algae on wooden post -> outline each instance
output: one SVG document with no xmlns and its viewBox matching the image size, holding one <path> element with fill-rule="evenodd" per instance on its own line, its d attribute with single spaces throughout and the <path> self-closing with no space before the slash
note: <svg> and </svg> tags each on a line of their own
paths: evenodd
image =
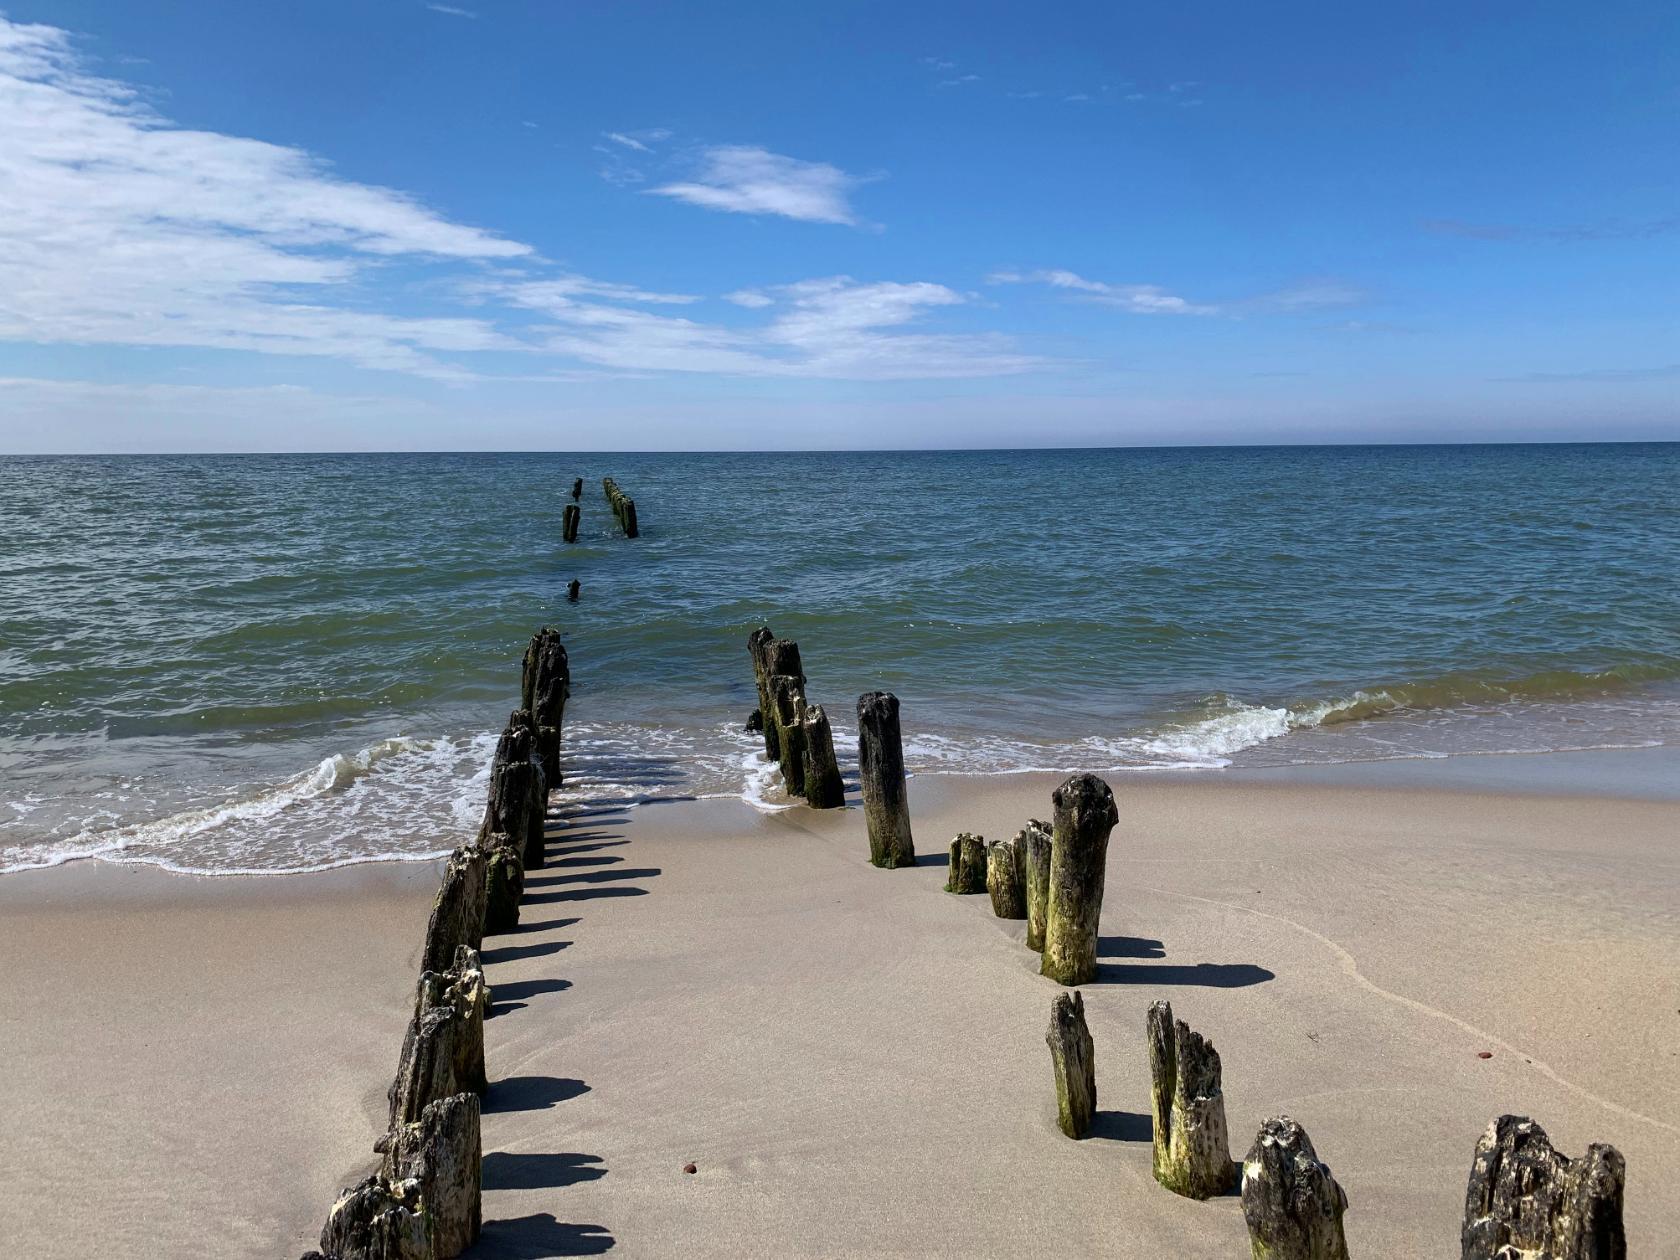
<svg viewBox="0 0 1680 1260">
<path fill-rule="evenodd" d="M 524 868 L 520 854 L 513 846 L 512 838 L 505 833 L 491 833 L 484 841 L 486 856 L 486 895 L 482 936 L 510 932 L 517 928 L 524 884 Z"/>
<path fill-rule="evenodd" d="M 1027 915 L 1020 852 L 1015 840 L 999 840 L 987 844 L 987 870 L 986 883 L 994 913 L 999 918 L 1015 920 L 1025 919 Z"/>
<path fill-rule="evenodd" d="M 1625 1260 L 1628 1253 L 1623 1222 L 1623 1199 L 1626 1176 L 1624 1158 L 1614 1146 L 1592 1143 L 1583 1157 L 1572 1160 L 1555 1150 L 1542 1127 L 1527 1117 L 1503 1115 L 1493 1120 L 1478 1142 L 1469 1178 L 1461 1237 L 1462 1260 L 1506 1260 L 1511 1256 L 1561 1260 Z"/>
<path fill-rule="evenodd" d="M 1186 1197 L 1204 1199 L 1227 1192 L 1236 1184 L 1238 1169 L 1231 1159 L 1222 1090 L 1220 1058 L 1212 1043 L 1173 1017 L 1169 1003 L 1156 1000 L 1148 1010 L 1146 1028 L 1151 1070 L 1153 1121 L 1153 1170 L 1158 1183 Z"/>
<path fill-rule="evenodd" d="M 837 808 L 844 806 L 844 786 L 835 755 L 831 727 L 823 706 L 817 704 L 806 707 L 802 730 L 804 765 L 804 794 L 809 806 L 820 809 Z"/>
<path fill-rule="evenodd" d="M 986 893 L 987 862 L 985 842 L 983 836 L 965 832 L 959 834 L 952 840 L 949 851 L 948 876 L 945 890 L 951 893 L 965 895 Z"/>
<path fill-rule="evenodd" d="M 789 796 L 795 797 L 805 795 L 805 703 L 801 682 L 797 677 L 774 673 L 767 682 L 772 706 L 766 718 L 775 723 L 784 785 Z"/>
<path fill-rule="evenodd" d="M 861 694 L 857 703 L 860 787 L 872 865 L 888 869 L 915 865 L 901 737 L 898 698 L 890 693 L 877 691 Z"/>
<path fill-rule="evenodd" d="M 1241 1169 L 1241 1201 L 1250 1236 L 1252 1260 L 1349 1260 L 1342 1223 L 1348 1199 L 1326 1165 L 1320 1162 L 1305 1129 L 1286 1115 L 1264 1121 Z"/>
<path fill-rule="evenodd" d="M 1094 1072 L 1094 1044 L 1086 1023 L 1082 995 L 1076 991 L 1071 995 L 1062 992 L 1053 999 L 1050 1024 L 1046 1039 L 1051 1051 L 1058 1109 L 1058 1126 L 1069 1138 L 1083 1138 L 1089 1132 L 1096 1108 L 1096 1088 Z"/>
<path fill-rule="evenodd" d="M 1037 820 L 1029 820 L 1029 825 L 1018 834 L 1017 843 L 1020 852 L 1027 920 L 1026 945 L 1036 951 L 1043 951 L 1047 917 L 1052 845 L 1052 836 L 1049 826 Z"/>
<path fill-rule="evenodd" d="M 1070 777 L 1053 792 L 1054 826 L 1041 974 L 1068 986 L 1089 983 L 1096 977 L 1098 931 L 1102 907 L 1108 838 L 1118 816 L 1110 787 L 1095 775 L 1081 774 Z"/>
<path fill-rule="evenodd" d="M 416 1121 L 394 1127 L 387 1140 L 380 1174 L 389 1184 L 418 1180 L 433 1254 L 437 1260 L 452 1260 L 470 1248 L 479 1238 L 482 1217 L 481 1198 L 482 1149 L 479 1098 L 473 1093 L 460 1093 L 427 1103 Z"/>
</svg>

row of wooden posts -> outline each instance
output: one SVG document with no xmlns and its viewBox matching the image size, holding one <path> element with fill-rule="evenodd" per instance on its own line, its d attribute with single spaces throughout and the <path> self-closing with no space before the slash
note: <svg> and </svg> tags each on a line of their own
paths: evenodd
<svg viewBox="0 0 1680 1260">
<path fill-rule="evenodd" d="M 480 1133 L 480 1099 L 488 1086 L 482 1026 L 491 998 L 480 961 L 481 938 L 517 927 L 526 871 L 544 863 L 548 794 L 561 783 L 559 757 L 565 702 L 570 693 L 569 662 L 558 632 L 545 627 L 533 637 L 522 661 L 521 707 L 512 713 L 493 756 L 485 815 L 475 840 L 456 849 L 446 863 L 426 931 L 415 1004 L 389 1094 L 389 1128 L 375 1148 L 383 1157 L 379 1170 L 343 1193 L 331 1208 L 318 1249 L 303 1260 L 450 1260 L 474 1245 L 481 1228 L 482 1143 Z"/>
<path fill-rule="evenodd" d="M 639 534 L 636 506 L 633 498 L 625 494 L 612 477 L 604 477 L 602 483 L 604 492 L 616 520 L 627 538 L 637 538 Z M 562 531 L 563 542 L 570 544 L 577 542 L 581 520 L 581 501 L 583 478 L 574 478 L 570 502 L 563 508 Z"/>
<path fill-rule="evenodd" d="M 1164 1000 L 1150 1005 L 1144 1030 L 1150 1068 L 1154 1176 L 1161 1185 L 1185 1197 L 1205 1199 L 1239 1189 L 1254 1260 L 1349 1260 L 1342 1221 L 1349 1200 L 1300 1124 L 1285 1114 L 1265 1119 L 1241 1165 L 1231 1159 L 1219 1056 L 1212 1042 L 1177 1018 Z M 1032 820 L 1011 840 L 986 843 L 981 836 L 962 832 L 950 843 L 947 892 L 988 895 L 998 918 L 1026 921 L 1026 945 L 1040 953 L 1040 974 L 1071 988 L 1095 980 L 1108 841 L 1119 815 L 1110 786 L 1093 774 L 1076 774 L 1052 792 L 1053 824 Z M 1612 1145 L 1592 1144 L 1583 1158 L 1572 1160 L 1553 1149 L 1543 1129 L 1529 1118 L 1507 1115 L 1494 1119 L 1477 1143 L 1468 1185 L 1461 1235 L 1461 1260 L 1625 1260 L 1624 1159 Z M 898 698 L 889 693 L 871 692 L 858 700 L 860 787 L 872 864 L 889 868 L 916 864 L 906 797 Z M 1059 1128 L 1072 1139 L 1088 1136 L 1096 1110 L 1094 1045 L 1077 988 L 1053 998 L 1048 1036 Z M 797 646 L 761 628 L 748 639 L 758 683 L 767 752 L 787 768 L 810 763 L 788 753 L 785 731 L 791 729 L 799 754 L 804 681 Z"/>
</svg>

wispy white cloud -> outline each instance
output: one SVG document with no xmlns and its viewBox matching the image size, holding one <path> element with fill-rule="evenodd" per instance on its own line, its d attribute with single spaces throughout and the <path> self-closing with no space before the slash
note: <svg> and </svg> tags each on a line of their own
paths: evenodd
<svg viewBox="0 0 1680 1260">
<path fill-rule="evenodd" d="M 981 76 L 974 73 L 969 73 L 939 81 L 935 86 L 939 88 L 948 88 L 960 86 L 980 81 Z"/>
<path fill-rule="evenodd" d="M 1193 302 L 1150 284 L 1113 284 L 1089 279 L 1067 270 L 1048 269 L 1028 272 L 1000 271 L 986 277 L 989 284 L 1041 284 L 1075 293 L 1084 300 L 1120 308 L 1136 314 L 1207 315 L 1219 313 L 1216 306 Z"/>
<path fill-rule="evenodd" d="M 988 284 L 1040 284 L 1066 291 L 1085 301 L 1115 307 L 1132 313 L 1205 316 L 1259 313 L 1302 313 L 1356 305 L 1368 300 L 1368 295 L 1351 284 L 1331 278 L 1314 280 L 1244 299 L 1220 303 L 1192 301 L 1153 284 L 1115 284 L 1094 280 L 1065 269 L 1043 269 L 1026 272 L 1003 270 L 988 275 Z"/>
<path fill-rule="evenodd" d="M 919 59 L 921 64 L 936 71 L 943 72 L 954 70 L 958 64 L 953 60 L 935 56 L 925 56 Z"/>
<path fill-rule="evenodd" d="M 533 252 L 521 243 L 450 221 L 399 192 L 342 179 L 300 150 L 212 132 L 180 129 L 142 105 L 130 87 L 87 73 L 62 29 L 0 21 L 0 338 L 23 341 L 212 347 L 340 357 L 368 366 L 451 375 L 425 353 L 495 349 L 505 338 L 477 319 L 400 317 L 367 310 L 347 298 L 369 264 L 404 259 L 455 262 L 519 259 Z"/>
<path fill-rule="evenodd" d="M 424 6 L 431 11 L 442 14 L 471 19 L 476 19 L 481 15 L 476 11 L 440 3 L 428 3 Z"/>
<path fill-rule="evenodd" d="M 605 138 L 625 147 L 644 153 L 652 152 L 650 146 L 631 136 L 620 132 L 603 132 Z"/>
<path fill-rule="evenodd" d="M 861 180 L 828 163 L 806 161 L 777 154 L 759 146 L 726 145 L 707 148 L 702 155 L 700 169 L 692 180 L 669 183 L 648 191 L 709 209 L 739 213 L 776 215 L 803 221 L 848 225 L 859 223 L 847 197 Z"/>
<path fill-rule="evenodd" d="M 545 287 L 513 283 L 504 290 L 506 300 L 544 313 L 553 325 L 533 330 L 548 350 L 586 363 L 629 371 L 716 373 L 744 376 L 882 380 L 958 378 L 1016 374 L 1044 366 L 1043 361 L 1018 352 L 1007 338 L 991 334 L 931 333 L 912 327 L 932 311 L 964 304 L 968 299 L 947 287 L 930 283 L 860 282 L 840 276 L 729 294 L 732 303 L 763 315 L 763 323 L 744 326 L 676 317 L 641 309 L 586 300 Z"/>
</svg>

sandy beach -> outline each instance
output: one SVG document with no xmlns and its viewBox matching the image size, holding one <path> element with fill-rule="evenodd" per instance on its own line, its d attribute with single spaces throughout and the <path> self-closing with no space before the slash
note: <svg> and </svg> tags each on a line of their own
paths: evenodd
<svg viewBox="0 0 1680 1260">
<path fill-rule="evenodd" d="M 492 1085 L 484 1125 L 485 1234 L 474 1256 L 1015 1256 L 1227 1257 L 1247 1254 L 1239 1202 L 1179 1200 L 1151 1179 L 1144 1010 L 1159 997 L 1219 1048 L 1236 1157 L 1264 1117 L 1284 1111 L 1302 1122 L 1349 1195 L 1347 1238 L 1354 1256 L 1454 1255 L 1474 1141 L 1498 1112 L 1531 1114 L 1568 1155 L 1608 1140 L 1626 1155 L 1629 1254 L 1680 1257 L 1672 1167 L 1680 1153 L 1680 802 L 1557 794 L 1170 775 L 1118 777 L 1098 982 L 1083 990 L 1097 1054 L 1098 1132 L 1078 1143 L 1056 1131 L 1045 1028 L 1056 985 L 1038 976 L 1019 924 L 995 919 L 985 898 L 944 894 L 944 845 L 959 828 L 1002 837 L 1048 812 L 1055 775 L 917 777 L 909 788 L 922 867 L 890 873 L 868 866 L 859 810 L 760 814 L 733 800 L 577 807 L 552 823 L 549 866 L 531 875 L 520 932 L 485 942 L 496 1012 L 486 1031 Z M 334 1192 L 373 1164 L 436 871 L 423 863 L 264 879 L 205 879 L 87 862 L 0 879 L 0 947 L 11 961 L 0 1067 L 9 1159 L 0 1226 L 12 1255 L 294 1257 L 312 1246 Z"/>
</svg>

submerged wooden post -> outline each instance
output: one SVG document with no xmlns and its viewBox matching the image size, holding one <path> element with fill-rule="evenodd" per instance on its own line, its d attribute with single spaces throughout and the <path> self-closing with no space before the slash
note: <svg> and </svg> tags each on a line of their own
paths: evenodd
<svg viewBox="0 0 1680 1260">
<path fill-rule="evenodd" d="M 860 784 L 872 865 L 889 869 L 916 864 L 908 805 L 897 696 L 875 690 L 859 697 L 858 708 Z"/>
<path fill-rule="evenodd" d="M 805 704 L 801 680 L 784 674 L 773 674 L 767 682 L 772 706 L 766 715 L 766 723 L 775 722 L 784 785 L 790 796 L 802 796 L 805 791 Z"/>
<path fill-rule="evenodd" d="M 1096 975 L 1098 931 L 1102 905 L 1108 838 L 1118 816 L 1110 787 L 1094 774 L 1073 775 L 1053 792 L 1055 815 L 1041 974 L 1069 986 L 1092 982 Z"/>
<path fill-rule="evenodd" d="M 1047 916 L 1052 844 L 1052 835 L 1048 826 L 1037 820 L 1029 820 L 1029 825 L 1018 834 L 1017 843 L 1020 852 L 1027 923 L 1026 945 L 1036 951 L 1043 951 Z"/>
<path fill-rule="evenodd" d="M 580 500 L 583 487 L 583 478 L 579 477 L 574 479 L 571 497 L 575 500 Z"/>
<path fill-rule="evenodd" d="M 1096 1106 L 1096 1088 L 1094 1072 L 1094 1044 L 1085 1019 L 1082 995 L 1076 991 L 1071 995 L 1060 993 L 1053 999 L 1050 1024 L 1046 1039 L 1051 1051 L 1058 1109 L 1058 1125 L 1064 1134 L 1076 1139 L 1085 1137 L 1090 1129 Z"/>
<path fill-rule="evenodd" d="M 804 747 L 804 794 L 809 806 L 819 809 L 838 808 L 844 806 L 844 787 L 834 751 L 831 726 L 822 705 L 818 704 L 806 707 L 801 734 Z"/>
<path fill-rule="evenodd" d="M 1348 1199 L 1326 1165 L 1320 1162 L 1305 1130 L 1287 1115 L 1264 1120 L 1241 1169 L 1241 1203 L 1251 1242 L 1252 1260 L 1349 1260 L 1342 1223 Z"/>
<path fill-rule="evenodd" d="M 418 1180 L 433 1255 L 439 1260 L 453 1260 L 477 1242 L 481 1227 L 482 1148 L 479 1098 L 473 1093 L 460 1093 L 429 1103 L 415 1122 L 397 1126 L 389 1135 L 380 1174 L 389 1184 Z"/>
<path fill-rule="evenodd" d="M 1582 1158 L 1571 1160 L 1554 1149 L 1542 1127 L 1527 1117 L 1503 1115 L 1493 1120 L 1478 1142 L 1469 1178 L 1461 1237 L 1462 1260 L 1505 1260 L 1507 1256 L 1539 1257 L 1545 1260 L 1625 1260 L 1628 1254 L 1623 1221 L 1625 1161 L 1615 1146 L 1592 1143 Z"/>
<path fill-rule="evenodd" d="M 950 893 L 966 895 L 986 892 L 987 863 L 985 842 L 983 836 L 965 832 L 959 834 L 952 840 L 949 850 L 948 878 L 945 890 Z"/>
<path fill-rule="evenodd" d="M 578 579 L 573 579 L 568 583 L 567 594 L 568 601 L 574 603 L 578 602 L 580 591 L 580 583 Z"/>
<path fill-rule="evenodd" d="M 320 1236 L 320 1252 L 308 1253 L 302 1260 L 342 1260 L 350 1256 L 358 1260 L 432 1260 L 434 1252 L 423 1207 L 423 1189 L 418 1179 L 391 1182 L 376 1173 L 342 1192 L 334 1204 Z"/>
<path fill-rule="evenodd" d="M 577 541 L 580 522 L 580 507 L 576 502 L 565 506 L 563 510 L 563 542 L 568 543 L 573 543 Z"/>
<path fill-rule="evenodd" d="M 1153 1124 L 1153 1170 L 1157 1182 L 1183 1196 L 1204 1199 L 1228 1192 L 1236 1183 L 1238 1170 L 1231 1158 L 1222 1090 L 1220 1057 L 1212 1044 L 1181 1021 L 1175 1021 L 1169 1003 L 1155 1000 L 1148 1009 L 1146 1025 L 1152 1084 Z"/>
<path fill-rule="evenodd" d="M 634 500 L 624 493 L 611 476 L 603 479 L 603 490 L 626 537 L 633 538 L 638 537 L 638 525 Z"/>
<path fill-rule="evenodd" d="M 453 965 L 458 947 L 480 949 L 486 908 L 486 853 L 474 843 L 457 848 L 447 861 L 428 924 L 421 960 L 421 971 L 441 972 Z"/>
<path fill-rule="evenodd" d="M 987 845 L 987 870 L 986 883 L 994 913 L 999 918 L 1017 920 L 1027 918 L 1020 851 L 1015 840 L 998 840 Z"/>
<path fill-rule="evenodd" d="M 777 741 L 775 724 L 770 718 L 770 701 L 768 689 L 769 670 L 767 660 L 768 645 L 776 638 L 768 626 L 754 629 L 748 636 L 748 650 L 753 664 L 758 700 L 757 714 L 759 719 L 759 729 L 763 732 L 766 756 L 773 760 L 779 759 L 779 745 Z M 754 729 L 750 718 L 747 730 Z"/>
</svg>

